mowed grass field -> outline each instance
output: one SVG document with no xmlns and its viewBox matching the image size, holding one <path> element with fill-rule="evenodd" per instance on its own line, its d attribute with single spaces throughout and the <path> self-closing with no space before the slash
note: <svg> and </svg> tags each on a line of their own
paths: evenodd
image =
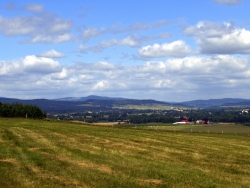
<svg viewBox="0 0 250 188">
<path fill-rule="evenodd" d="M 151 123 L 147 124 L 137 125 L 137 127 L 145 129 L 161 130 L 172 131 L 188 132 L 199 133 L 207 133 L 226 134 L 232 134 L 246 136 L 250 136 L 250 126 L 245 126 L 241 124 L 227 123 L 204 124 L 178 124 L 176 125 L 172 124 L 154 123 Z M 134 127 L 136 126 L 135 124 Z"/>
<path fill-rule="evenodd" d="M 132 105 L 125 105 L 115 106 L 112 108 L 123 109 L 130 109 L 145 110 L 170 110 L 172 106 L 168 105 L 162 105 L 158 104 L 150 105 L 134 105 L 130 104 Z M 182 107 L 182 109 L 186 109 L 186 107 Z"/>
<path fill-rule="evenodd" d="M 168 132 L 157 130 L 130 129 L 78 124 L 60 121 L 56 122 L 52 121 L 17 119 L 0 119 L 0 187 L 35 187 L 147 187 L 211 187 L 250 187 L 250 138 L 245 136 L 218 134 Z"/>
</svg>

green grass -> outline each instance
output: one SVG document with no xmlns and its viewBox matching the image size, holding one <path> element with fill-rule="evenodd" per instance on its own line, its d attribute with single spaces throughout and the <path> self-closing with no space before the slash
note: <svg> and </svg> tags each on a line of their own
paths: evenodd
<svg viewBox="0 0 250 188">
<path fill-rule="evenodd" d="M 130 109 L 145 110 L 170 110 L 172 106 L 166 105 L 154 104 L 156 105 L 125 105 L 115 106 L 112 108 L 123 109 Z M 183 107 L 180 108 L 184 109 L 185 108 L 186 110 L 186 107 L 181 108 Z"/>
<path fill-rule="evenodd" d="M 188 133 L 172 132 L 138 129 L 132 129 L 105 127 L 76 124 L 60 121 L 56 122 L 52 121 L 40 121 L 21 119 L 0 119 L 0 187 L 87 187 L 205 187 L 250 187 L 250 138 L 236 135 L 216 134 Z"/>
<path fill-rule="evenodd" d="M 172 131 L 190 132 L 197 133 L 208 133 L 227 134 L 233 134 L 246 136 L 250 136 L 250 126 L 245 126 L 241 124 L 226 123 L 222 124 L 179 124 L 175 125 L 171 124 L 166 124 L 158 123 L 160 124 L 154 123 L 149 124 L 137 125 L 137 127 L 145 129 L 161 130 Z"/>
</svg>

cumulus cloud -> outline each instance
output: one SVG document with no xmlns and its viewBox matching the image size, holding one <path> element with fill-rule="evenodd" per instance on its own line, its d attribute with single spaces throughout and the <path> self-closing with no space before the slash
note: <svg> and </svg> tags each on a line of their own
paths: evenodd
<svg viewBox="0 0 250 188">
<path fill-rule="evenodd" d="M 24 75 L 28 73 L 29 74 L 49 74 L 59 72 L 61 72 L 62 68 L 59 62 L 53 60 L 49 58 L 39 57 L 33 56 L 35 55 L 32 55 L 28 56 L 24 57 L 26 58 L 21 58 L 21 59 L 10 62 L 3 62 L 5 61 L 0 62 L 0 75 L 4 75 L 8 77 L 10 75 Z"/>
<path fill-rule="evenodd" d="M 90 91 L 95 92 L 101 91 L 103 92 L 118 91 L 149 91 L 154 90 L 163 91 L 161 90 L 176 92 L 188 91 L 189 92 L 203 90 L 212 90 L 216 89 L 218 93 L 220 90 L 235 87 L 244 87 L 244 81 L 248 80 L 250 75 L 249 72 L 250 68 L 249 61 L 243 58 L 238 58 L 226 55 L 221 55 L 219 56 L 203 57 L 195 56 L 183 58 L 170 59 L 164 62 L 163 61 L 157 62 L 149 62 L 135 67 L 131 66 L 119 66 L 105 62 L 102 68 L 96 68 L 100 67 L 100 63 L 92 64 L 80 64 L 71 67 L 70 70 L 71 74 L 77 75 L 84 75 L 81 79 L 81 83 L 83 83 L 84 77 L 91 76 L 91 82 L 87 79 L 84 81 L 88 82 Z M 74 84 L 79 84 L 80 80 L 80 76 L 79 76 Z"/>
<path fill-rule="evenodd" d="M 54 72 L 51 76 L 52 79 L 57 80 L 62 80 L 67 78 L 68 76 L 68 72 L 66 68 L 63 68 L 61 72 L 55 73 Z"/>
<path fill-rule="evenodd" d="M 161 45 L 159 44 L 149 45 L 141 48 L 138 52 L 140 56 L 152 58 L 164 57 L 168 56 L 179 57 L 183 57 L 190 53 L 191 53 L 191 49 L 189 47 L 184 41 L 179 40 L 171 43 L 165 43 Z"/>
<path fill-rule="evenodd" d="M 43 74 L 47 74 L 56 72 L 60 72 L 62 68 L 61 67 L 59 63 L 59 62 L 53 60 L 49 58 L 39 57 L 37 57 L 33 55 L 31 56 L 27 56 L 23 59 L 22 64 L 23 62 L 23 67 L 26 72 L 36 73 Z"/>
<path fill-rule="evenodd" d="M 231 5 L 235 5 L 240 3 L 242 1 L 240 0 L 214 0 L 215 3 L 220 4 Z"/>
<path fill-rule="evenodd" d="M 157 61 L 147 62 L 141 65 L 135 66 L 125 66 L 117 64 L 113 64 L 108 62 L 86 63 L 78 63 L 71 65 L 63 66 L 49 58 L 39 58 L 35 56 L 30 56 L 11 62 L 6 62 L 0 61 L 0 77 L 2 82 L 0 83 L 1 89 L 7 92 L 13 88 L 17 91 L 30 90 L 39 91 L 39 97 L 47 96 L 49 92 L 51 96 L 78 96 L 91 94 L 97 94 L 101 92 L 111 92 L 115 95 L 121 95 L 126 92 L 127 98 L 131 92 L 134 96 L 138 96 L 146 91 L 147 98 L 163 97 L 169 94 L 178 96 L 184 100 L 187 93 L 192 93 L 199 98 L 203 96 L 208 95 L 214 92 L 215 96 L 229 92 L 231 96 L 244 90 L 250 84 L 249 80 L 250 76 L 250 61 L 244 58 L 227 55 L 216 55 L 203 57 L 199 56 L 191 56 L 183 58 L 174 58 L 163 61 Z M 46 92 L 43 92 L 43 88 L 46 88 Z"/>
<path fill-rule="evenodd" d="M 41 42 L 50 43 L 58 43 L 67 41 L 71 39 L 70 31 L 73 25 L 73 21 L 69 20 L 65 20 L 55 15 L 48 13 L 44 13 L 41 15 L 25 16 L 21 16 L 10 18 L 0 16 L 0 31 L 3 35 L 8 36 L 22 36 L 29 39 L 22 40 L 23 43 L 37 43 Z"/>
<path fill-rule="evenodd" d="M 52 49 L 49 51 L 47 51 L 39 55 L 39 56 L 43 57 L 52 58 L 64 58 L 65 56 L 65 55 L 61 53 L 56 51 L 57 50 Z"/>
<path fill-rule="evenodd" d="M 112 64 L 105 62 L 101 62 L 93 64 L 80 64 L 70 67 L 71 72 L 75 72 L 74 75 L 91 75 L 97 78 L 96 81 L 101 80 L 117 81 L 119 80 L 125 83 L 133 85 L 137 83 L 138 80 L 144 80 L 146 84 L 150 86 L 151 81 L 158 82 L 157 80 L 170 80 L 174 81 L 177 77 L 183 81 L 195 81 L 193 77 L 197 76 L 206 79 L 211 80 L 207 77 L 214 74 L 213 82 L 221 76 L 225 79 L 231 76 L 238 74 L 242 76 L 239 77 L 244 77 L 242 73 L 245 72 L 247 76 L 246 70 L 249 70 L 249 61 L 242 58 L 237 58 L 230 56 L 223 55 L 217 56 L 203 58 L 198 56 L 188 57 L 184 58 L 170 59 L 164 62 L 148 62 L 142 65 L 134 67 L 132 66 L 120 66 Z M 142 85 L 142 82 L 138 83 Z M 197 82 L 201 80 L 196 80 Z"/>
<path fill-rule="evenodd" d="M 163 62 L 162 61 L 158 62 L 148 62 L 146 63 L 142 66 L 140 68 L 142 72 L 146 72 L 164 74 L 175 75 L 173 74 L 190 75 L 205 75 L 203 76 L 211 75 L 215 75 L 219 73 L 222 74 L 230 75 L 232 73 L 240 73 L 246 69 L 249 69 L 250 65 L 248 65 L 249 61 L 243 58 L 237 58 L 232 56 L 226 55 L 219 55 L 217 56 L 210 56 L 206 57 L 194 56 L 189 57 L 181 58 L 168 59 L 167 61 Z M 192 77 L 189 78 L 192 79 Z"/>
<path fill-rule="evenodd" d="M 208 38 L 201 38 L 197 40 L 197 42 L 201 49 L 201 53 L 220 54 L 249 54 L 250 52 L 250 31 L 243 29 L 235 29 L 232 33 L 228 34 L 226 34 L 220 37 Z"/>
<path fill-rule="evenodd" d="M 250 52 L 250 31 L 245 29 L 243 29 L 235 28 L 233 24 L 229 23 L 222 23 L 204 22 L 200 22 L 195 26 L 191 26 L 184 29 L 183 33 L 189 36 L 194 36 L 198 45 L 199 45 L 200 51 L 201 53 L 212 54 L 249 54 Z"/>
</svg>

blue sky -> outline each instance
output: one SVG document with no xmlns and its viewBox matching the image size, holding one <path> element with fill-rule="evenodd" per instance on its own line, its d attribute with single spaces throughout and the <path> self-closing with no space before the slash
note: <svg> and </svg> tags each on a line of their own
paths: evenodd
<svg viewBox="0 0 250 188">
<path fill-rule="evenodd" d="M 212 0 L 166 1 L 160 0 L 154 1 L 135 1 L 129 0 L 125 2 L 111 0 L 103 1 L 91 0 L 79 1 L 75 0 L 58 2 L 52 1 L 33 1 L 29 0 L 15 1 L 2 0 L 0 6 L 0 97 L 9 97 L 25 99 L 44 98 L 52 99 L 66 97 L 79 97 L 93 95 L 142 99 L 154 99 L 164 101 L 184 101 L 198 99 L 225 98 L 249 98 L 250 90 L 250 24 L 249 15 L 250 1 L 244 0 Z"/>
</svg>

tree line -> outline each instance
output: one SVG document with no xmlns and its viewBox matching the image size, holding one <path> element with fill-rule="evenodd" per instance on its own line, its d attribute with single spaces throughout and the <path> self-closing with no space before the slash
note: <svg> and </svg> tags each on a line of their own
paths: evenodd
<svg viewBox="0 0 250 188">
<path fill-rule="evenodd" d="M 228 122 L 241 123 L 245 125 L 250 125 L 250 113 L 242 113 L 241 110 L 213 109 L 205 109 L 201 110 L 193 110 L 177 111 L 173 110 L 169 111 L 154 111 L 150 110 L 146 111 L 131 110 L 109 111 L 110 112 L 77 113 L 72 114 L 68 115 L 60 115 L 59 118 L 67 120 L 68 119 L 75 119 L 92 123 L 92 122 L 109 121 L 107 122 L 119 121 L 123 121 L 132 123 L 136 124 L 145 123 L 150 123 L 154 122 L 159 123 L 172 123 L 180 121 L 185 119 L 190 122 L 194 122 L 197 120 L 204 120 L 216 123 L 219 122 Z"/>
<path fill-rule="evenodd" d="M 0 101 L 0 117 L 11 117 L 27 118 L 38 119 L 42 119 L 46 117 L 46 113 L 42 111 L 39 107 L 32 105 L 26 105 L 18 103 L 8 104 L 10 103 L 1 103 Z"/>
</svg>

